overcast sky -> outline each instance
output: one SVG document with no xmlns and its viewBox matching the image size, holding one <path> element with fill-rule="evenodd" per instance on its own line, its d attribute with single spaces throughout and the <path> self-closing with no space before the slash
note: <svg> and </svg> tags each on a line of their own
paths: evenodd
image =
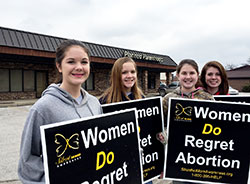
<svg viewBox="0 0 250 184">
<path fill-rule="evenodd" d="M 246 63 L 250 56 L 250 0 L 140 0 L 9 0 L 7 1 L 1 1 L 0 14 L 0 26 L 10 28 L 49 35 L 107 45 L 123 48 L 160 54 L 168 55 L 178 64 L 182 59 L 189 58 L 196 60 L 201 68 L 208 61 L 215 60 L 219 61 L 225 66 L 229 64 L 238 65 L 242 63 Z"/>
</svg>

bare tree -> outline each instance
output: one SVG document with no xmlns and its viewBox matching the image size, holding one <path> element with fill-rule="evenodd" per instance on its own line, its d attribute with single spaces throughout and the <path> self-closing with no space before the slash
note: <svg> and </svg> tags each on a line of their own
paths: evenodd
<svg viewBox="0 0 250 184">
<path fill-rule="evenodd" d="M 250 58 L 248 58 L 247 63 L 250 64 Z"/>
<path fill-rule="evenodd" d="M 226 70 L 231 70 L 236 68 L 236 65 L 232 64 L 229 64 L 225 65 L 225 67 Z"/>
<path fill-rule="evenodd" d="M 225 65 L 225 69 L 227 70 L 231 70 L 242 66 L 250 65 L 250 57 L 249 57 L 246 62 L 236 65 L 234 64 L 229 64 Z"/>
</svg>

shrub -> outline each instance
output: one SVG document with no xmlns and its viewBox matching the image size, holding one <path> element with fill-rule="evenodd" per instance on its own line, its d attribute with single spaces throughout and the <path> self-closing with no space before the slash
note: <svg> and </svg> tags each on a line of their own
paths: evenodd
<svg viewBox="0 0 250 184">
<path fill-rule="evenodd" d="M 247 86 L 243 86 L 242 91 L 243 92 L 250 92 L 250 85 L 245 85 Z"/>
</svg>

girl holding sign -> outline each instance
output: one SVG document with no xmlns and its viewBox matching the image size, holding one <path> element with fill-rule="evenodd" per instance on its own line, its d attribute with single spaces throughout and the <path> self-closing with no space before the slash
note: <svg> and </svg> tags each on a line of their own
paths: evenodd
<svg viewBox="0 0 250 184">
<path fill-rule="evenodd" d="M 43 162 L 41 142 L 40 127 L 42 125 L 50 124 L 63 121 L 76 119 L 84 117 L 97 115 L 102 113 L 101 106 L 97 98 L 91 95 L 80 86 L 88 79 L 90 71 L 90 62 L 89 51 L 85 45 L 82 42 L 74 40 L 66 40 L 60 44 L 56 51 L 56 66 L 58 70 L 62 75 L 62 83 L 52 84 L 43 92 L 42 96 L 31 108 L 23 131 L 20 152 L 20 158 L 18 168 L 18 174 L 22 183 L 45 183 Z"/>
<path fill-rule="evenodd" d="M 219 62 L 215 61 L 211 61 L 207 63 L 206 63 L 202 69 L 201 74 L 201 80 L 202 84 L 206 91 L 213 95 L 227 95 L 229 87 L 228 80 L 226 72 L 224 68 Z"/>
<path fill-rule="evenodd" d="M 103 94 L 99 100 L 101 104 L 111 103 L 125 101 L 144 98 L 143 94 L 139 87 L 138 88 L 137 73 L 136 64 L 131 58 L 127 57 L 123 57 L 116 60 L 112 68 L 110 80 L 111 85 Z"/>
<path fill-rule="evenodd" d="M 179 81 L 180 85 L 180 87 L 179 87 L 172 92 L 167 94 L 163 99 L 163 103 L 164 119 L 165 125 L 166 127 L 167 120 L 168 106 L 168 102 L 170 97 L 182 98 L 197 99 L 210 100 L 214 100 L 213 96 L 200 88 L 196 88 L 197 83 L 199 79 L 199 72 L 197 63 L 193 60 L 189 59 L 185 59 L 181 61 L 177 67 L 176 71 L 176 75 Z M 162 142 L 163 144 L 167 144 L 167 139 L 166 132 L 162 132 L 157 135 L 157 137 L 161 143 Z M 173 181 L 174 184 L 180 183 L 184 184 L 189 182 L 181 182 Z"/>
<path fill-rule="evenodd" d="M 111 85 L 104 93 L 99 100 L 101 104 L 104 104 L 118 102 L 131 100 L 144 98 L 144 96 L 140 88 L 138 87 L 137 74 L 136 64 L 131 58 L 127 57 L 123 57 L 116 60 L 112 68 L 110 81 Z M 152 184 L 152 181 L 149 182 L 145 184 Z"/>
</svg>

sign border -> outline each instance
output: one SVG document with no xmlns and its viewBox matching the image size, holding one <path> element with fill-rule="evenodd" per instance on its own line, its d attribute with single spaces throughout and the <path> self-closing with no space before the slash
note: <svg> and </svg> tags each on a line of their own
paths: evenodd
<svg viewBox="0 0 250 184">
<path fill-rule="evenodd" d="M 140 101 L 147 101 L 153 99 L 159 99 L 160 101 L 160 107 L 162 108 L 161 115 L 162 121 L 163 121 L 162 125 L 161 129 L 162 127 L 162 131 L 164 131 L 164 122 L 163 107 L 162 97 L 160 96 L 152 96 L 154 97 L 149 97 L 140 99 L 125 101 L 118 102 L 106 104 L 102 104 L 102 106 L 108 106 L 112 105 L 132 103 Z M 160 177 L 160 174 L 152 178 L 144 181 L 145 180 L 141 180 L 145 183 L 149 182 Z M 137 122 L 138 120 L 138 116 L 136 116 L 137 118 Z M 164 154 L 164 159 L 165 157 L 165 152 Z M 166 150 L 166 146 L 164 146 L 165 148 Z M 132 108 L 135 109 L 137 108 Z M 116 112 L 118 111 L 113 111 Z M 139 137 L 140 139 L 140 136 Z"/>
<path fill-rule="evenodd" d="M 169 100 L 168 107 L 168 114 L 170 114 L 170 110 L 172 99 L 174 100 L 191 101 L 205 102 L 218 103 L 231 104 L 235 104 L 246 105 L 250 107 L 250 103 L 241 103 L 237 102 L 223 101 L 210 100 L 194 99 L 181 98 L 175 97 L 171 97 L 167 100 Z M 203 183 L 214 184 L 221 184 L 221 181 L 220 183 L 216 182 L 204 181 L 193 180 L 174 178 L 165 177 L 166 173 L 167 154 L 168 150 L 168 144 L 166 144 L 165 149 L 164 166 L 163 175 L 163 179 L 172 180 L 188 182 L 190 181 L 191 182 Z M 169 115 L 167 118 L 167 141 L 169 137 L 169 127 L 170 121 L 169 123 L 170 117 Z M 247 184 L 250 184 L 250 162 L 249 164 L 248 179 Z M 231 96 L 229 95 L 220 95 L 223 96 Z M 236 95 L 239 96 L 241 95 Z M 245 94 L 244 96 L 246 96 Z"/>
<path fill-rule="evenodd" d="M 135 115 L 135 123 L 137 127 L 139 126 L 138 121 L 137 113 L 136 112 L 136 108 L 129 108 L 131 109 L 126 109 L 124 110 L 111 112 L 109 113 L 101 114 L 93 116 L 85 117 L 77 119 L 64 121 L 40 126 L 40 130 L 42 147 L 43 162 L 45 175 L 45 182 L 46 184 L 50 184 L 49 175 L 49 168 L 47 162 L 48 164 L 47 150 L 45 132 L 45 130 L 50 128 L 57 127 L 64 125 L 72 124 L 77 123 L 80 121 L 84 121 L 99 118 L 109 116 L 122 113 L 130 112 L 134 111 Z M 142 160 L 140 150 L 139 140 L 138 142 L 139 157 L 140 169 L 140 173 L 142 184 L 143 182 L 143 175 Z M 138 141 L 140 138 L 138 128 L 137 129 L 137 135 Z"/>
</svg>

